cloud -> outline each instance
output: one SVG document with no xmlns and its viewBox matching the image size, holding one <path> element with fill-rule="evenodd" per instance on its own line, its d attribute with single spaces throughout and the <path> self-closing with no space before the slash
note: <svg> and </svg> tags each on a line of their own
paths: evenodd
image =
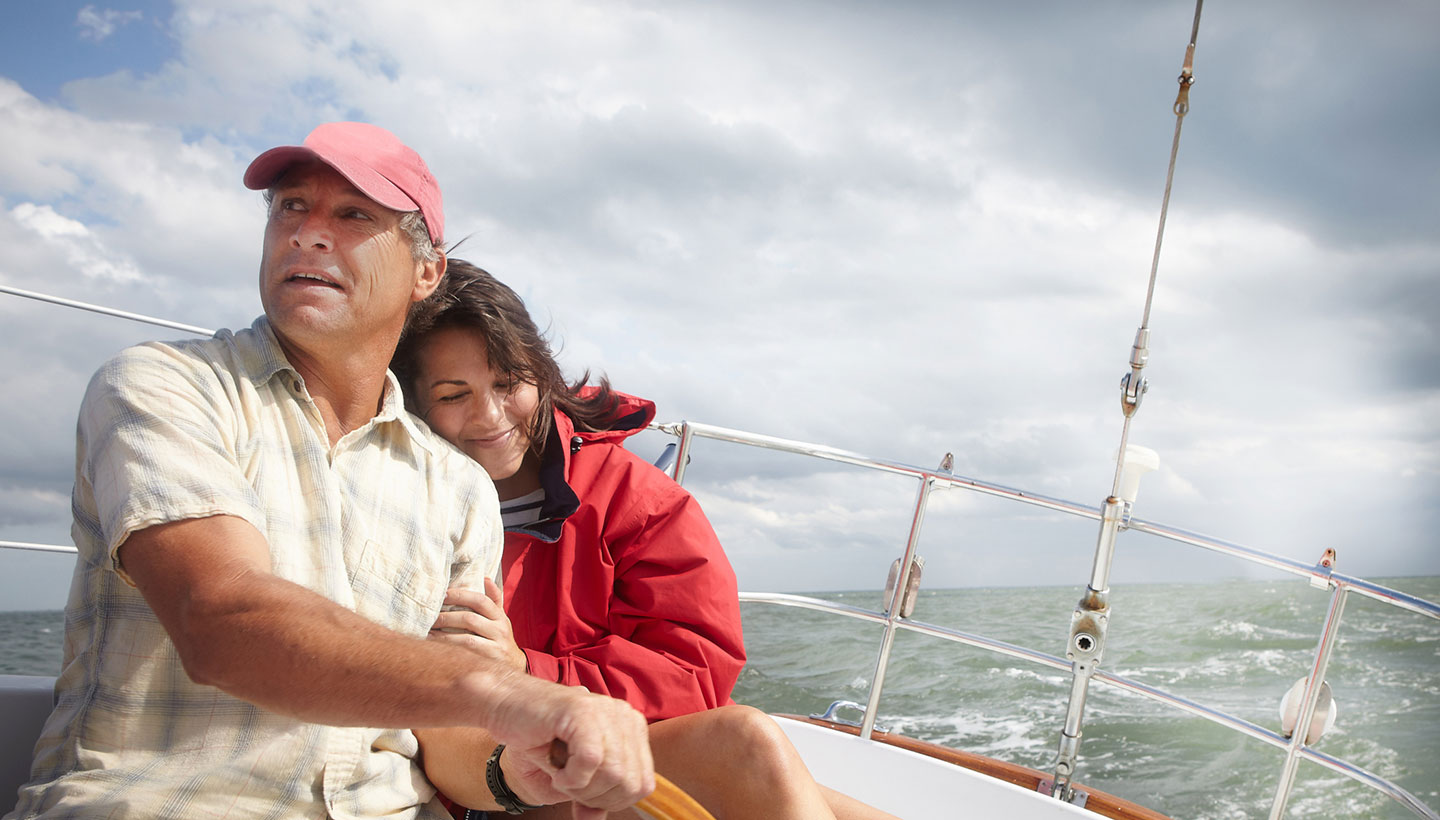
<svg viewBox="0 0 1440 820">
<path fill-rule="evenodd" d="M 87 301 L 97 293 L 75 286 L 97 278 L 112 282 L 142 280 L 147 285 L 139 303 L 115 306 L 140 312 L 173 311 L 177 320 L 204 326 L 246 325 L 259 305 L 253 286 L 263 208 L 259 195 L 236 184 L 253 152 L 248 147 L 227 143 L 220 134 L 196 133 L 192 136 L 168 126 L 96 117 L 35 99 L 9 80 L 0 79 L 0 139 L 16 150 L 0 155 L 0 195 L 10 202 L 9 217 L 26 234 L 57 253 L 41 259 L 29 245 L 12 245 L 4 267 L 15 284 Z M 71 268 L 83 275 L 71 278 L 57 273 Z"/>
<path fill-rule="evenodd" d="M 121 27 L 143 19 L 143 13 L 139 11 L 119 11 L 111 9 L 99 11 L 92 5 L 87 5 L 78 12 L 76 22 L 82 39 L 98 42 L 105 40 Z"/>
<path fill-rule="evenodd" d="M 23 227 L 29 229 L 48 243 L 62 249 L 67 263 L 86 278 L 125 282 L 141 280 L 142 274 L 132 261 L 122 258 L 115 260 L 84 224 L 59 215 L 48 205 L 37 206 L 32 203 L 21 203 L 10 210 L 10 215 Z"/>
</svg>

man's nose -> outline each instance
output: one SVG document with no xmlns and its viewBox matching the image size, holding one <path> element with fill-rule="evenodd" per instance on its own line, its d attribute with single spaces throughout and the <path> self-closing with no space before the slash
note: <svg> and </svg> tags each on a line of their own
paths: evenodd
<svg viewBox="0 0 1440 820">
<path fill-rule="evenodd" d="M 333 241 L 328 220 L 312 211 L 304 214 L 292 235 L 291 241 L 294 246 L 301 249 L 314 248 L 328 250 L 333 247 Z"/>
</svg>

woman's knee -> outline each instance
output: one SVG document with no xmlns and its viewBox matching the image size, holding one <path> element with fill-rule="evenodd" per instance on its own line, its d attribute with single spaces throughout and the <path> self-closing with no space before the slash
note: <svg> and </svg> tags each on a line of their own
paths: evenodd
<svg viewBox="0 0 1440 820">
<path fill-rule="evenodd" d="M 736 705 L 715 710 L 723 724 L 724 733 L 736 744 L 749 760 L 769 767 L 778 774 L 789 774 L 804 765 L 789 738 L 772 717 L 760 710 L 748 706 Z"/>
<path fill-rule="evenodd" d="M 784 732 L 772 717 L 750 706 L 728 705 L 719 708 L 672 719 L 652 726 L 652 748 L 656 751 L 657 761 L 685 769 L 699 760 L 718 761 L 736 775 L 784 778 L 793 777 L 804 771 L 804 763 Z"/>
</svg>

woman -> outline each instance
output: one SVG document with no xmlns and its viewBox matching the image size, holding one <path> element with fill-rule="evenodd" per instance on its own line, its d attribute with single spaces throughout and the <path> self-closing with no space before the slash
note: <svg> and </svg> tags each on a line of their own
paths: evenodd
<svg viewBox="0 0 1440 820">
<path fill-rule="evenodd" d="M 414 311 L 392 365 L 416 414 L 482 465 L 495 482 L 507 530 L 502 568 L 505 589 L 452 590 L 433 634 L 548 679 L 625 699 L 649 717 L 656 767 L 719 816 L 816 818 L 888 816 L 817 785 L 777 725 L 758 710 L 726 704 L 744 660 L 735 576 L 698 504 L 666 475 L 622 447 L 623 439 L 644 428 L 654 416 L 654 404 L 581 380 L 569 386 L 519 296 L 481 269 L 453 258 L 440 288 Z M 514 797 L 476 774 L 498 770 L 522 801 L 547 802 L 526 772 L 513 772 L 487 739 L 469 730 L 419 730 L 427 774 L 443 792 L 461 804 L 491 808 Z"/>
</svg>

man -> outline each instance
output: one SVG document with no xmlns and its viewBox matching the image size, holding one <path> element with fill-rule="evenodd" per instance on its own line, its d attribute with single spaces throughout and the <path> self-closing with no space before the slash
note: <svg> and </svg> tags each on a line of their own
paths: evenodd
<svg viewBox="0 0 1440 820">
<path fill-rule="evenodd" d="M 67 607 L 67 637 L 57 703 L 38 744 L 31 778 L 12 817 L 110 816 L 115 817 L 444 817 L 417 764 L 413 727 L 483 727 L 509 748 L 494 774 L 513 779 L 529 802 L 576 801 L 576 817 L 597 817 L 636 801 L 654 787 L 644 719 L 623 702 L 536 680 L 452 644 L 424 640 L 449 586 L 480 586 L 498 565 L 502 535 L 493 486 L 478 467 L 404 412 L 399 387 L 386 369 L 410 305 L 434 291 L 445 270 L 441 192 L 420 157 L 383 129 L 359 123 L 330 123 L 314 130 L 303 143 L 260 154 L 244 175 L 247 187 L 266 190 L 269 207 L 259 275 L 264 314 L 248 329 L 196 342 L 144 345 L 124 351 L 95 374 L 82 406 L 78 428 L 73 534 L 80 554 Z M 567 745 L 570 759 L 558 770 L 548 755 L 555 740 Z"/>
</svg>

